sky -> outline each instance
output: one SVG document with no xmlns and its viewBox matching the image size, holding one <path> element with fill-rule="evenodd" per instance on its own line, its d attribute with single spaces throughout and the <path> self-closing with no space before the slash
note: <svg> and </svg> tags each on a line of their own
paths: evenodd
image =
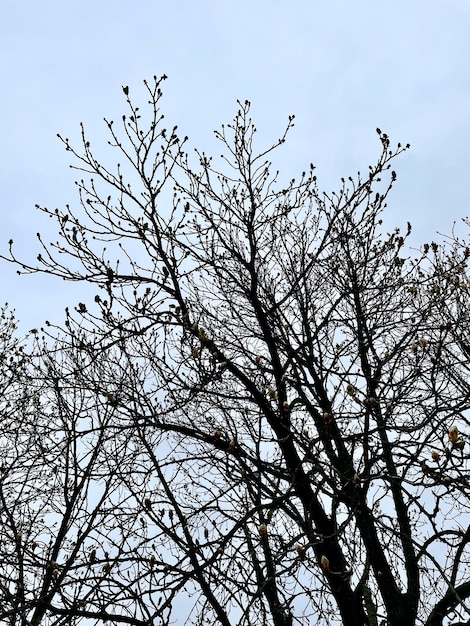
<svg viewBox="0 0 470 626">
<path fill-rule="evenodd" d="M 10 237 L 15 240 L 17 256 L 32 261 L 39 251 L 36 232 L 41 232 L 46 240 L 56 239 L 51 221 L 34 209 L 35 203 L 52 208 L 76 203 L 75 177 L 68 166 L 71 161 L 57 137 L 57 133 L 77 141 L 82 121 L 94 145 L 107 141 L 103 117 L 116 119 L 126 110 L 121 85 L 129 85 L 131 93 L 142 94 L 142 81 L 167 73 L 162 108 L 167 118 L 190 137 L 190 145 L 211 152 L 215 147 L 212 131 L 234 118 L 237 100 L 250 99 L 260 145 L 268 145 L 280 136 L 290 114 L 296 114 L 295 126 L 276 163 L 289 177 L 298 175 L 311 161 L 316 165 L 320 188 L 330 191 L 339 187 L 339 179 L 363 171 L 377 158 L 381 148 L 375 129 L 379 127 L 396 143 L 411 143 L 411 148 L 396 164 L 399 179 L 389 202 L 386 223 L 395 226 L 413 223 L 413 245 L 436 238 L 435 232 L 450 233 L 454 222 L 470 213 L 467 186 L 470 163 L 470 0 L 395 0 L 391 3 L 368 0 L 166 0 L 79 0 L 2 0 L 0 24 L 0 162 L 0 253 L 6 253 Z M 18 277 L 14 267 L 2 262 L 0 302 L 9 302 L 25 330 L 41 325 L 45 319 L 61 323 L 64 307 L 84 300 L 84 286 L 37 275 Z"/>
</svg>

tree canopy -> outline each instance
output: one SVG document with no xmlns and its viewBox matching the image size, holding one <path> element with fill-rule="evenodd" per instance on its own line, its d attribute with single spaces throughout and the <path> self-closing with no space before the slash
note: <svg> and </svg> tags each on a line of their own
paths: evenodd
<svg viewBox="0 0 470 626">
<path fill-rule="evenodd" d="M 289 626 L 296 624 L 435 626 L 470 622 L 468 411 L 469 407 L 468 246 L 456 237 L 411 250 L 406 241 L 412 226 L 386 234 L 381 218 L 397 176 L 392 165 L 408 146 L 391 147 L 389 137 L 378 129 L 380 155 L 367 172 L 341 181 L 337 193 L 321 192 L 313 166 L 286 184 L 271 162 L 294 122 L 291 116 L 285 133 L 271 147 L 258 147 L 248 101 L 241 103 L 233 122 L 215 133 L 224 153 L 219 160 L 187 149 L 188 140 L 165 128 L 160 108 L 162 78 L 145 83 L 149 102 L 142 111 L 133 103 L 128 86 L 123 88 L 128 111 L 119 124 L 106 121 L 115 162 L 103 163 L 83 130 L 80 147 L 61 137 L 78 173 L 78 203 L 59 209 L 38 208 L 56 221 L 58 239 L 49 244 L 38 235 L 42 249 L 35 265 L 16 257 L 12 241 L 6 258 L 26 272 L 41 272 L 89 286 L 68 310 L 62 329 L 47 323 L 22 344 L 15 338 L 13 321 L 5 314 L 2 327 L 0 516 L 0 621 L 13 626 L 80 624 L 199 624 Z"/>
</svg>

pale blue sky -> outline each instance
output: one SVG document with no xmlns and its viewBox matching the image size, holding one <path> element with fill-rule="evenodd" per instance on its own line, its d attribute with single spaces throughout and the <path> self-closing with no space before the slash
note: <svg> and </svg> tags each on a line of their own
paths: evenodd
<svg viewBox="0 0 470 626">
<path fill-rule="evenodd" d="M 214 146 L 212 130 L 234 117 L 237 99 L 249 99 L 261 142 L 277 139 L 290 113 L 296 113 L 296 126 L 278 159 L 287 176 L 294 176 L 311 162 L 316 163 L 321 187 L 332 191 L 340 177 L 366 170 L 381 148 L 374 129 L 379 126 L 394 142 L 411 143 L 413 148 L 397 164 L 399 179 L 389 204 L 388 225 L 401 225 L 409 219 L 414 224 L 414 243 L 432 238 L 435 231 L 450 232 L 453 221 L 470 213 L 466 182 L 470 165 L 470 3 L 466 0 L 396 0 L 389 2 L 358 0 L 204 0 L 194 1 L 46 0 L 3 0 L 0 16 L 0 72 L 1 88 L 0 249 L 5 252 L 10 236 L 26 257 L 33 259 L 37 248 L 35 234 L 38 230 L 53 238 L 51 223 L 33 209 L 35 202 L 52 208 L 76 201 L 73 173 L 68 169 L 69 157 L 56 138 L 57 131 L 71 138 L 78 137 L 78 123 L 84 121 L 95 146 L 106 139 L 102 117 L 117 118 L 125 108 L 120 85 L 129 85 L 132 92 L 139 93 L 143 79 L 167 73 L 163 111 L 191 140 L 191 145 L 210 151 Z M 62 321 L 64 306 L 83 299 L 83 287 L 34 276 L 18 279 L 12 266 L 1 265 L 2 301 L 10 302 L 27 328 L 41 324 L 44 319 Z"/>
</svg>

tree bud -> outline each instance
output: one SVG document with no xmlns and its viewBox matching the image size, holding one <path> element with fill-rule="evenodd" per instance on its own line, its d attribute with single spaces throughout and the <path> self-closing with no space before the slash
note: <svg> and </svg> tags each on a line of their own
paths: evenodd
<svg viewBox="0 0 470 626">
<path fill-rule="evenodd" d="M 459 437 L 458 429 L 456 425 L 455 424 L 450 427 L 448 435 L 449 436 L 449 440 L 453 443 L 456 443 Z"/>
<path fill-rule="evenodd" d="M 326 573 L 330 571 L 330 567 L 329 560 L 325 555 L 322 555 L 321 560 L 321 566 L 324 572 Z"/>
<path fill-rule="evenodd" d="M 273 400 L 273 401 L 277 399 L 277 394 L 275 390 L 272 386 L 268 386 L 267 389 L 268 394 L 271 400 Z"/>
<path fill-rule="evenodd" d="M 298 553 L 298 557 L 300 561 L 304 561 L 306 557 L 306 550 L 301 544 L 297 543 L 295 546 L 297 553 Z"/>
</svg>

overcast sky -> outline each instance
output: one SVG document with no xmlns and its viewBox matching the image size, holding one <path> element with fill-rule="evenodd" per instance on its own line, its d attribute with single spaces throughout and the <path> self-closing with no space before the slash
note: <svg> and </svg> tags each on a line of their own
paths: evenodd
<svg viewBox="0 0 470 626">
<path fill-rule="evenodd" d="M 469 167 L 470 123 L 470 0 L 396 0 L 384 3 L 371 0 L 173 0 L 122 0 L 3 0 L 1 9 L 0 62 L 1 89 L 0 250 L 5 253 L 9 238 L 15 239 L 18 253 L 32 259 L 38 250 L 35 234 L 39 230 L 52 240 L 51 223 L 33 209 L 36 203 L 54 208 L 77 200 L 68 156 L 55 134 L 77 139 L 82 120 L 95 146 L 106 139 L 102 117 L 117 118 L 124 110 L 121 84 L 138 94 L 144 78 L 167 73 L 163 111 L 195 145 L 210 152 L 213 145 L 212 130 L 234 117 L 237 99 L 250 99 L 260 143 L 277 139 L 290 113 L 296 113 L 296 126 L 277 161 L 291 177 L 312 162 L 317 165 L 320 187 L 330 191 L 338 186 L 338 180 L 372 164 L 381 150 L 375 127 L 387 132 L 393 142 L 411 143 L 412 148 L 397 164 L 399 179 L 389 204 L 388 223 L 402 225 L 409 219 L 414 226 L 414 243 L 431 239 L 435 231 L 450 232 L 453 221 L 469 214 L 467 183 Z M 41 324 L 44 319 L 62 321 L 64 306 L 82 300 L 83 287 L 36 276 L 17 278 L 13 267 L 1 264 L 2 300 L 14 306 L 26 329 Z"/>
</svg>

